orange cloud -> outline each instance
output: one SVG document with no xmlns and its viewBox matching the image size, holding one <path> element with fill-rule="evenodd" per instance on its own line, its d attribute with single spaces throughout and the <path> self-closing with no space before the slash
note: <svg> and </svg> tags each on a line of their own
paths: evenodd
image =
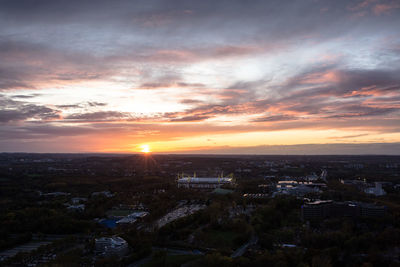
<svg viewBox="0 0 400 267">
<path fill-rule="evenodd" d="M 397 9 L 400 8 L 400 3 L 396 2 L 391 2 L 393 3 L 379 4 L 375 5 L 372 10 L 373 10 L 374 14 L 379 15 L 386 14 L 390 13 L 393 9 Z"/>
<path fill-rule="evenodd" d="M 332 83 L 337 82 L 340 80 L 340 76 L 334 71 L 329 71 L 325 72 L 313 73 L 305 76 L 300 82 L 302 84 L 313 84 L 328 83 Z"/>
</svg>

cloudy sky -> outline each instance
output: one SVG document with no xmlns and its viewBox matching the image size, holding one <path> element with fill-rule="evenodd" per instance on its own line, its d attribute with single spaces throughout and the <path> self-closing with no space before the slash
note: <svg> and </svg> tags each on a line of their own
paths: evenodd
<svg viewBox="0 0 400 267">
<path fill-rule="evenodd" d="M 332 1 L 310 0 L 293 1 L 219 0 L 122 1 L 0 0 L 0 151 L 51 152 L 139 152 L 147 144 L 153 152 L 183 153 L 334 154 L 400 154 L 400 4 L 399 0 Z"/>
</svg>

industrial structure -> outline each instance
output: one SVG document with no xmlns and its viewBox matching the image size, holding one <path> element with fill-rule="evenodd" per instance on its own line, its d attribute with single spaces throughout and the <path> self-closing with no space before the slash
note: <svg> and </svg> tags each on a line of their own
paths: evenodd
<svg viewBox="0 0 400 267">
<path fill-rule="evenodd" d="M 230 175 L 230 177 L 223 177 L 223 174 L 219 177 L 196 177 L 195 173 L 192 177 L 183 177 L 183 173 L 181 178 L 178 176 L 177 184 L 178 188 L 184 188 L 205 189 L 212 189 L 219 188 L 223 186 L 230 187 L 232 187 L 234 183 L 233 175 Z"/>
</svg>

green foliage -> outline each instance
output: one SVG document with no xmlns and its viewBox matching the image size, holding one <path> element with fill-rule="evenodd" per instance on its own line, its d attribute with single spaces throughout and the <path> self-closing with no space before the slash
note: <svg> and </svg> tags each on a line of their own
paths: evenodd
<svg viewBox="0 0 400 267">
<path fill-rule="evenodd" d="M 212 254 L 208 254 L 204 257 L 199 260 L 189 264 L 189 266 L 196 267 L 200 267 L 204 266 L 211 267 L 231 267 L 235 266 L 233 262 L 234 262 L 232 258 L 225 256 L 224 256 L 219 253 L 210 253 Z"/>
<path fill-rule="evenodd" d="M 42 208 L 26 208 L 14 212 L 10 212 L 1 217 L 3 228 L 12 233 L 29 232 L 40 232 L 50 234 L 64 234 L 84 232 L 92 227 L 93 223 L 83 220 L 75 219 L 65 213 L 61 210 Z"/>
<path fill-rule="evenodd" d="M 215 230 L 209 229 L 198 234 L 197 238 L 204 247 L 208 247 L 217 248 L 221 249 L 228 250 L 235 248 L 239 246 L 243 243 L 248 240 L 248 236 L 243 236 L 242 233 L 238 232 L 219 230 Z"/>
<path fill-rule="evenodd" d="M 84 260 L 82 258 L 82 254 L 83 254 L 82 250 L 78 249 L 74 249 L 58 256 L 57 257 L 56 259 L 52 261 L 47 264 L 44 264 L 44 266 L 81 266 L 85 263 L 88 264 L 90 263 L 88 259 Z"/>
<path fill-rule="evenodd" d="M 95 267 L 118 267 L 122 266 L 118 258 L 114 256 L 114 257 L 103 258 L 99 259 L 95 262 Z"/>
<path fill-rule="evenodd" d="M 177 267 L 182 266 L 182 264 L 189 262 L 194 261 L 200 257 L 202 256 L 194 255 L 169 255 L 164 251 L 156 251 L 158 252 L 154 253 L 153 257 L 150 262 L 147 263 L 142 266 L 147 267 L 162 267 L 160 266 L 167 267 Z"/>
<path fill-rule="evenodd" d="M 296 229 L 300 227 L 301 223 L 299 213 L 299 208 L 301 204 L 296 198 L 290 197 L 280 197 L 271 200 L 266 204 L 259 207 L 253 215 L 251 219 L 251 223 L 259 237 L 259 243 L 263 248 L 272 249 L 276 244 L 291 243 L 295 239 L 296 233 Z"/>
<path fill-rule="evenodd" d="M 17 234 L 13 236 L 9 235 L 7 232 L 3 231 L 1 232 L 0 233 L 0 248 L 1 250 L 14 247 L 15 246 L 24 243 L 28 242 L 32 239 L 32 235 L 29 232 Z"/>
</svg>

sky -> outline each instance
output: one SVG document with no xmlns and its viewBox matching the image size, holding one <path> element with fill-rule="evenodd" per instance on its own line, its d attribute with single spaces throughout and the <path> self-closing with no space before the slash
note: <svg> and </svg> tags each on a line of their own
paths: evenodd
<svg viewBox="0 0 400 267">
<path fill-rule="evenodd" d="M 400 4 L 399 0 L 275 1 L 240 0 L 122 1 L 0 0 L 0 152 L 111 152 L 132 153 L 149 150 L 155 153 L 280 154 L 400 154 Z"/>
</svg>

